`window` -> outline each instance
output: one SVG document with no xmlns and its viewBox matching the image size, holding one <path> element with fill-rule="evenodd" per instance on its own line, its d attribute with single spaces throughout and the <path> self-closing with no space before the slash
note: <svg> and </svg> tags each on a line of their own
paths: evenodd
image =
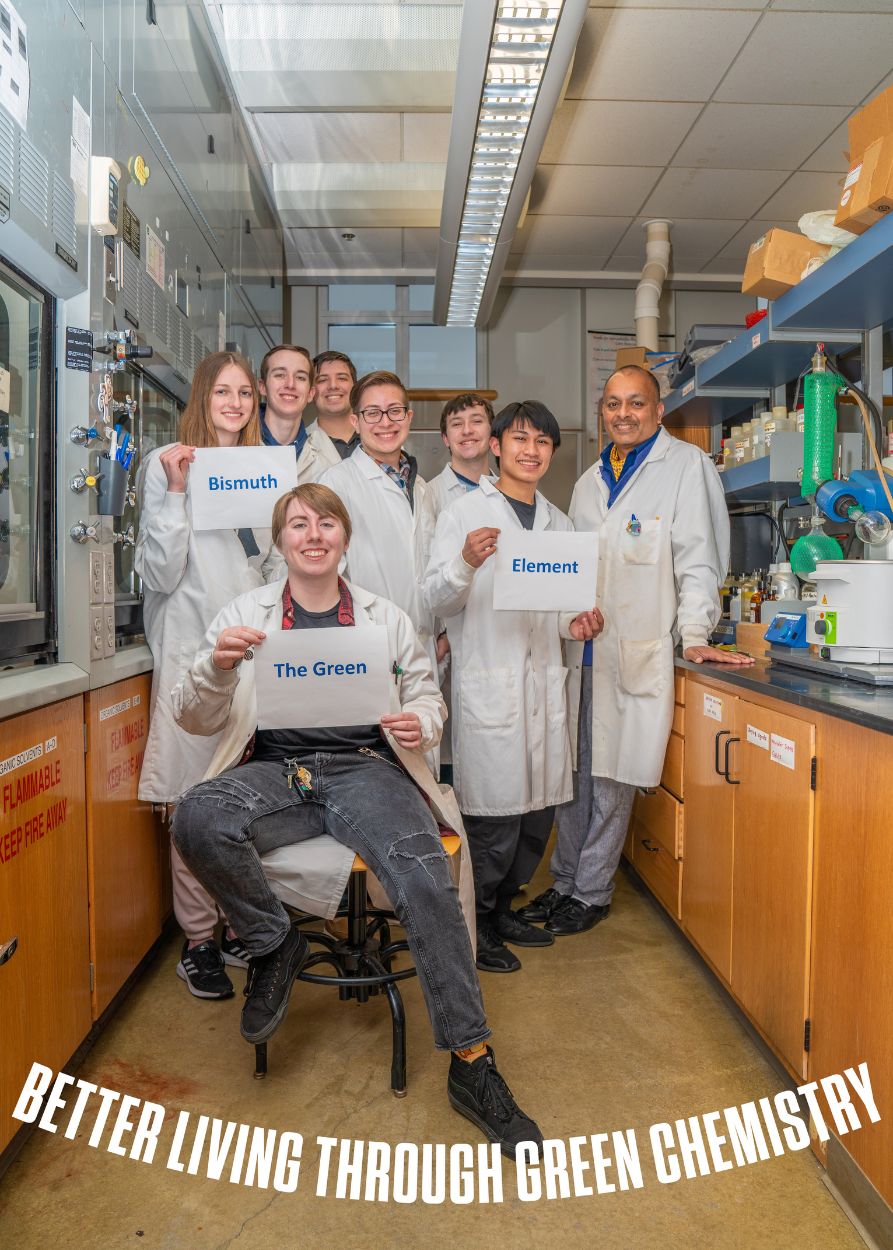
<svg viewBox="0 0 893 1250">
<path fill-rule="evenodd" d="M 435 326 L 430 323 L 433 298 L 433 285 L 342 284 L 324 288 L 321 294 L 319 341 L 329 349 L 344 352 L 354 361 L 359 375 L 377 369 L 386 369 L 397 373 L 410 389 L 472 389 L 479 385 L 478 341 L 475 329 Z"/>
</svg>

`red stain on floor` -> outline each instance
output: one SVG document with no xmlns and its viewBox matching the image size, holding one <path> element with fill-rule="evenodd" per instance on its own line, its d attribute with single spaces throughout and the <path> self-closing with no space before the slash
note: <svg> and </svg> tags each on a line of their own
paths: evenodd
<svg viewBox="0 0 893 1250">
<path fill-rule="evenodd" d="M 156 1071 L 116 1058 L 103 1066 L 102 1071 L 91 1073 L 90 1080 L 100 1082 L 108 1088 L 146 1100 L 163 1103 L 176 1102 L 196 1094 L 201 1088 L 198 1082 L 169 1073 Z"/>
</svg>

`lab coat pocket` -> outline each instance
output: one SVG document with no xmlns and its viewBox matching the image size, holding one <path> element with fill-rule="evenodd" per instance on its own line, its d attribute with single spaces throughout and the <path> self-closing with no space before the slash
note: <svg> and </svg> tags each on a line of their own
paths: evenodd
<svg viewBox="0 0 893 1250">
<path fill-rule="evenodd" d="M 634 565 L 656 565 L 659 559 L 662 530 L 662 522 L 658 519 L 639 521 L 640 531 L 634 534 L 627 528 L 621 535 L 621 554 L 624 563 Z"/>
<path fill-rule="evenodd" d="M 465 670 L 461 675 L 460 689 L 463 727 L 472 730 L 490 730 L 511 728 L 517 724 L 520 712 L 517 674 L 513 668 L 496 668 L 483 670 Z"/>
<path fill-rule="evenodd" d="M 641 697 L 658 696 L 666 684 L 667 677 L 664 659 L 665 643 L 663 639 L 645 640 L 646 641 L 619 639 L 619 683 L 622 691 L 633 696 Z"/>
</svg>

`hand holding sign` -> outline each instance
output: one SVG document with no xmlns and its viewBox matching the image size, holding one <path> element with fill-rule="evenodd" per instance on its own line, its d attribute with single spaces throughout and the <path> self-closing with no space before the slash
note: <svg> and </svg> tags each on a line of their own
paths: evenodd
<svg viewBox="0 0 893 1250">
<path fill-rule="evenodd" d="M 599 635 L 604 627 L 604 618 L 599 609 L 594 607 L 591 611 L 580 613 L 569 625 L 570 634 L 575 640 L 584 642 L 590 641 Z"/>
<path fill-rule="evenodd" d="M 187 477 L 189 466 L 195 459 L 195 448 L 177 443 L 160 453 L 159 461 L 166 475 L 168 493 L 185 493 Z"/>
<path fill-rule="evenodd" d="M 223 631 L 219 637 L 212 656 L 212 662 L 216 668 L 223 670 L 231 670 L 246 658 L 250 659 L 249 649 L 264 641 L 266 635 L 261 631 L 248 627 L 234 627 Z"/>
<path fill-rule="evenodd" d="M 421 723 L 417 713 L 402 712 L 395 714 L 388 714 L 380 718 L 380 724 L 391 733 L 400 746 L 410 750 L 420 748 L 422 739 Z"/>
<path fill-rule="evenodd" d="M 500 532 L 499 528 L 483 527 L 468 533 L 461 554 L 465 563 L 474 568 L 479 568 L 496 550 L 496 540 Z"/>
</svg>

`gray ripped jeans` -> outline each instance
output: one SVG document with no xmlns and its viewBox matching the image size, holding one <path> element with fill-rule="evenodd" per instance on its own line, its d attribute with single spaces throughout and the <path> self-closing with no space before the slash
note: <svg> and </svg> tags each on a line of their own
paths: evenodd
<svg viewBox="0 0 893 1250">
<path fill-rule="evenodd" d="M 291 924 L 285 909 L 272 892 L 260 862 L 261 854 L 326 833 L 361 856 L 382 884 L 398 918 L 405 929 L 426 1001 L 437 1048 L 451 1050 L 474 1046 L 489 1036 L 470 940 L 436 822 L 420 792 L 402 769 L 381 757 L 316 752 L 300 757 L 298 763 L 310 772 L 311 787 L 306 792 L 288 786 L 283 763 L 251 760 L 191 789 L 178 804 L 173 821 L 173 839 L 184 861 L 218 904 L 252 955 L 264 955 L 281 944 Z"/>
</svg>

